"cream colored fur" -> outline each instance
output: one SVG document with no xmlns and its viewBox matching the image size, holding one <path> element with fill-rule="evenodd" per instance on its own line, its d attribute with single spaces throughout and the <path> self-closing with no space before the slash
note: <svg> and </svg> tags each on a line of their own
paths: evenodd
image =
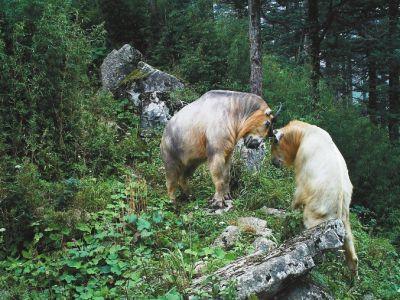
<svg viewBox="0 0 400 300">
<path fill-rule="evenodd" d="M 348 170 L 345 161 L 343 157 L 330 136 L 325 130 L 313 125 L 298 121 L 292 121 L 286 126 L 276 131 L 280 142 L 272 144 L 272 158 L 276 162 L 294 166 L 296 177 L 296 189 L 293 202 L 293 207 L 298 208 L 303 207 L 303 217 L 305 228 L 313 227 L 327 220 L 337 218 L 342 219 L 345 225 L 346 231 L 344 246 L 346 256 L 346 260 L 352 272 L 357 276 L 357 271 L 358 261 L 354 246 L 349 219 L 349 208 L 351 200 L 353 187 L 348 174 Z"/>
</svg>

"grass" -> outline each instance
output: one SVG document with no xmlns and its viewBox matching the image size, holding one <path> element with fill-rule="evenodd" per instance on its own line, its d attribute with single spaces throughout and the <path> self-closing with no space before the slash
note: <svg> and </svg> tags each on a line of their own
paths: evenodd
<svg viewBox="0 0 400 300">
<path fill-rule="evenodd" d="M 233 191 L 235 210 L 222 215 L 208 216 L 204 210 L 213 192 L 213 186 L 206 167 L 202 166 L 196 171 L 191 182 L 195 200 L 183 203 L 180 211 L 176 212 L 166 196 L 162 163 L 160 159 L 157 139 L 148 142 L 146 159 L 138 161 L 130 168 L 136 174 L 102 182 L 96 181 L 92 188 L 89 180 L 84 181 L 83 191 L 77 193 L 76 204 L 84 209 L 80 220 L 68 226 L 34 224 L 35 234 L 33 240 L 19 256 L 11 256 L 0 262 L 0 295 L 2 299 L 24 298 L 45 299 L 52 298 L 109 299 L 113 298 L 144 299 L 152 298 L 165 299 L 181 299 L 187 292 L 194 275 L 195 263 L 201 260 L 206 263 L 205 273 L 210 273 L 239 257 L 252 252 L 252 233 L 244 234 L 230 251 L 209 247 L 215 238 L 230 224 L 234 224 L 239 216 L 255 216 L 266 220 L 278 244 L 300 232 L 302 228 L 300 212 L 291 211 L 289 207 L 294 190 L 294 179 L 291 171 L 274 169 L 266 158 L 259 173 L 249 173 L 237 160 L 232 170 L 234 187 Z M 320 263 L 309 275 L 313 280 L 329 288 L 337 299 L 360 299 L 367 294 L 372 294 L 379 299 L 394 299 L 400 296 L 400 272 L 398 252 L 386 239 L 369 235 L 369 229 L 362 226 L 354 214 L 351 219 L 360 261 L 360 281 L 352 282 L 341 255 L 329 254 L 322 258 Z M 268 216 L 259 209 L 264 206 L 288 209 L 288 214 L 283 218 Z M 94 198 L 93 203 L 109 201 L 101 211 L 86 210 L 91 206 L 84 200 Z M 224 292 L 214 291 L 227 299 L 233 299 L 234 295 L 228 290 Z"/>
</svg>

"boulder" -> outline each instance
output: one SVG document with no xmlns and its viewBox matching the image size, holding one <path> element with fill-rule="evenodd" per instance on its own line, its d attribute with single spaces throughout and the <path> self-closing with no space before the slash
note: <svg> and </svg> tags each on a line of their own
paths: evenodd
<svg viewBox="0 0 400 300">
<path fill-rule="evenodd" d="M 210 215 L 220 215 L 233 209 L 233 200 L 225 200 L 225 207 L 219 208 L 212 207 L 204 210 Z"/>
<path fill-rule="evenodd" d="M 142 111 L 141 118 L 141 135 L 144 136 L 151 135 L 153 129 L 156 128 L 163 127 L 167 123 L 170 118 L 169 110 L 165 103 L 166 102 L 161 101 L 157 92 L 148 93 L 147 98 L 148 96 L 148 102 L 144 107 Z"/>
<path fill-rule="evenodd" d="M 241 139 L 238 143 L 236 147 L 238 150 L 240 154 L 240 156 L 243 160 L 248 170 L 253 171 L 257 171 L 260 169 L 261 165 L 262 162 L 265 157 L 266 151 L 266 146 L 264 142 L 260 145 L 258 149 L 253 149 L 247 148 L 244 144 L 243 139 Z"/>
<path fill-rule="evenodd" d="M 204 272 L 205 268 L 206 270 L 207 265 L 205 261 L 201 260 L 197 262 L 196 262 L 194 266 L 194 276 L 197 277 L 201 276 Z"/>
<path fill-rule="evenodd" d="M 114 90 L 114 96 L 118 98 L 129 98 L 138 109 L 145 107 L 146 98 L 148 98 L 148 94 L 157 93 L 160 98 L 163 98 L 163 101 L 167 102 L 170 100 L 169 93 L 175 90 L 184 88 L 184 84 L 174 76 L 159 70 L 142 61 L 140 61 L 135 68 L 122 79 L 118 84 L 118 88 Z"/>
<path fill-rule="evenodd" d="M 154 92 L 169 92 L 178 89 L 184 89 L 184 84 L 174 76 L 154 68 L 146 63 L 142 61 L 138 63 L 137 71 L 138 70 L 147 76 L 140 80 L 137 86 L 139 92 L 143 93 Z"/>
<path fill-rule="evenodd" d="M 253 246 L 255 250 L 256 251 L 260 250 L 264 252 L 270 252 L 277 247 L 276 243 L 273 241 L 264 237 L 258 237 L 254 240 L 253 245 Z"/>
<path fill-rule="evenodd" d="M 118 88 L 121 81 L 137 67 L 139 61 L 143 59 L 143 55 L 139 51 L 127 44 L 126 44 L 118 50 L 114 50 L 106 56 L 101 66 L 101 75 L 102 85 L 106 90 L 110 91 L 114 91 Z"/>
<path fill-rule="evenodd" d="M 362 297 L 362 300 L 374 300 L 375 298 L 373 294 L 371 293 L 367 294 Z"/>
<path fill-rule="evenodd" d="M 249 232 L 259 236 L 268 237 L 272 235 L 272 233 L 271 229 L 267 228 L 267 222 L 264 220 L 254 217 L 242 217 L 237 220 L 237 225 L 240 229 L 241 231 L 245 232 Z"/>
<path fill-rule="evenodd" d="M 270 252 L 258 251 L 249 255 L 242 257 L 219 269 L 208 276 L 203 276 L 194 280 L 190 288 L 193 292 L 194 297 L 198 291 L 204 291 L 209 293 L 215 285 L 219 286 L 222 290 L 230 285 L 231 281 L 236 282 L 234 286 L 237 299 L 245 299 L 254 294 L 259 296 L 262 299 L 269 299 L 276 295 L 285 288 L 287 283 L 299 278 L 309 272 L 316 264 L 315 258 L 330 250 L 342 248 L 345 234 L 345 229 L 342 221 L 338 219 L 325 222 L 313 228 L 306 230 L 299 235 L 287 241 L 281 246 Z M 218 281 L 209 282 L 208 278 L 214 278 Z"/>
<path fill-rule="evenodd" d="M 281 218 L 285 216 L 286 212 L 285 210 L 281 209 L 271 208 L 263 206 L 260 210 L 266 214 L 269 215 L 275 216 Z"/>
<path fill-rule="evenodd" d="M 140 52 L 129 45 L 124 45 L 121 49 L 112 51 L 103 62 L 101 66 L 101 75 L 103 88 L 112 92 L 117 99 L 127 98 L 131 100 L 134 106 L 141 116 L 141 135 L 146 136 L 151 135 L 153 128 L 164 126 L 171 116 L 169 112 L 180 108 L 180 106 L 170 100 L 170 92 L 175 90 L 184 88 L 184 84 L 174 76 L 159 70 L 151 66 L 143 61 L 143 56 Z"/>
<path fill-rule="evenodd" d="M 217 239 L 213 242 L 212 247 L 219 247 L 225 249 L 227 249 L 232 248 L 240 236 L 240 231 L 238 227 L 236 226 L 228 226 L 217 238 Z"/>
</svg>

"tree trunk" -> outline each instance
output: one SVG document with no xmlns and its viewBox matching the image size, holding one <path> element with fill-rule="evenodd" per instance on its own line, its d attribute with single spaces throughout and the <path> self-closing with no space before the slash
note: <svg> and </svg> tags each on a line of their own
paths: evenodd
<svg viewBox="0 0 400 300">
<path fill-rule="evenodd" d="M 353 85 L 352 80 L 353 79 L 352 64 L 351 56 L 349 54 L 346 59 L 346 72 L 345 76 L 346 80 L 346 102 L 347 106 L 351 104 L 352 98 Z"/>
<path fill-rule="evenodd" d="M 368 104 L 368 113 L 371 121 L 375 124 L 377 124 L 377 90 L 377 82 L 376 61 L 369 54 L 368 59 L 368 75 L 369 79 L 368 84 L 369 91 Z"/>
<path fill-rule="evenodd" d="M 399 141 L 399 126 L 400 114 L 399 91 L 399 69 L 400 65 L 395 52 L 397 44 L 398 36 L 397 24 L 398 22 L 399 0 L 389 0 L 389 40 L 390 38 L 389 47 L 390 51 L 389 58 L 389 116 L 388 121 L 389 137 L 391 141 Z"/>
<path fill-rule="evenodd" d="M 250 82 L 251 92 L 260 96 L 262 96 L 262 66 L 261 43 L 261 21 L 260 17 L 261 13 L 261 0 L 249 0 L 249 19 L 250 17 L 249 26 L 250 54 L 250 61 L 251 69 Z"/>
<path fill-rule="evenodd" d="M 320 59 L 319 55 L 320 49 L 319 24 L 318 17 L 319 13 L 318 0 L 308 0 L 308 28 L 310 40 L 310 55 L 311 69 L 311 93 L 313 104 L 315 107 L 319 101 L 319 90 L 320 68 Z"/>
<path fill-rule="evenodd" d="M 206 291 L 210 292 L 214 283 L 217 283 L 222 289 L 227 287 L 232 282 L 236 282 L 236 299 L 247 299 L 253 294 L 259 295 L 259 299 L 269 299 L 286 288 L 286 284 L 306 274 L 316 265 L 315 258 L 330 250 L 342 248 L 345 235 L 345 229 L 342 221 L 338 219 L 328 221 L 305 231 L 299 235 L 287 241 L 278 248 L 270 252 L 258 251 L 252 254 L 242 257 L 219 269 L 212 274 L 210 278 L 216 278 L 217 282 L 213 282 L 207 281 L 208 275 L 193 280 L 190 290 L 195 291 Z"/>
</svg>

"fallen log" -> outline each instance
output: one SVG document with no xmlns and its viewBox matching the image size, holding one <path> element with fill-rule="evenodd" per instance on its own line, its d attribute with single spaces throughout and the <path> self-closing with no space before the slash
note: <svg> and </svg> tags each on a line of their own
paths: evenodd
<svg viewBox="0 0 400 300">
<path fill-rule="evenodd" d="M 315 265 L 314 258 L 329 250 L 337 249 L 343 246 L 345 231 L 344 226 L 341 220 L 336 219 L 325 222 L 313 228 L 306 230 L 299 235 L 287 241 L 279 247 L 271 252 L 267 253 L 260 251 L 254 253 L 240 258 L 210 275 L 201 277 L 194 280 L 190 289 L 194 295 L 199 291 L 210 292 L 213 284 L 217 284 L 221 290 L 229 286 L 234 282 L 234 287 L 237 299 L 244 299 L 254 294 L 264 299 L 272 297 L 278 293 L 284 287 L 286 283 L 309 272 Z M 210 283 L 209 278 L 214 278 L 217 282 Z"/>
</svg>

